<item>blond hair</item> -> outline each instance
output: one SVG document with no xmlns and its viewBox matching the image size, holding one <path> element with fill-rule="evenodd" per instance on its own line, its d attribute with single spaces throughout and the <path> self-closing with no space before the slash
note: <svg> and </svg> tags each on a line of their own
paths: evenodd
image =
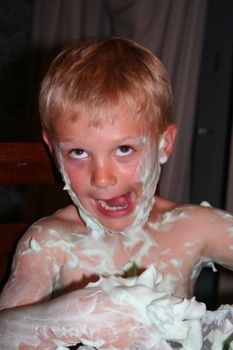
<svg viewBox="0 0 233 350">
<path fill-rule="evenodd" d="M 80 39 L 71 46 L 60 53 L 53 61 L 42 83 L 39 98 L 39 104 L 42 127 L 49 130 L 51 123 L 58 118 L 63 116 L 76 120 L 83 109 L 88 110 L 91 124 L 98 126 L 107 121 L 111 122 L 118 116 L 113 111 L 116 106 L 123 103 L 132 111 L 136 118 L 146 118 L 150 121 L 156 121 L 160 132 L 171 122 L 171 113 L 172 95 L 170 82 L 166 70 L 160 61 L 148 50 L 131 40 L 118 37 L 106 37 L 101 39 L 89 38 Z"/>
</svg>

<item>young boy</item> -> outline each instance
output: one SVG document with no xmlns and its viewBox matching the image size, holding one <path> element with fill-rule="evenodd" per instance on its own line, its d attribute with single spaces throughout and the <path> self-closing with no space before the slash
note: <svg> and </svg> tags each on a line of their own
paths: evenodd
<svg viewBox="0 0 233 350">
<path fill-rule="evenodd" d="M 215 262 L 233 269 L 233 217 L 222 211 L 202 206 L 182 206 L 154 196 L 160 173 L 160 165 L 166 162 L 172 151 L 177 127 L 170 121 L 172 100 L 170 83 L 164 67 L 152 53 L 132 41 L 120 38 L 112 37 L 98 40 L 92 39 L 80 40 L 60 54 L 53 62 L 42 84 L 40 95 L 40 109 L 44 140 L 52 153 L 63 177 L 65 186 L 71 197 L 73 204 L 33 224 L 19 242 L 14 259 L 11 275 L 0 298 L 0 315 L 1 349 L 53 349 L 57 346 L 82 343 L 104 349 L 169 349 L 168 344 L 158 345 L 158 321 L 149 322 L 145 315 L 148 305 L 168 295 L 186 299 L 192 296 L 194 282 L 203 266 Z M 138 275 L 153 264 L 154 272 L 145 272 L 137 279 L 115 279 L 111 276 Z M 191 343 L 184 349 L 198 349 L 202 345 L 195 343 L 193 335 L 194 348 Z M 195 310 L 197 319 L 203 313 L 193 301 Z M 83 288 L 90 282 L 97 281 L 100 277 L 102 282 Z M 178 341 L 174 331 L 169 340 Z"/>
</svg>

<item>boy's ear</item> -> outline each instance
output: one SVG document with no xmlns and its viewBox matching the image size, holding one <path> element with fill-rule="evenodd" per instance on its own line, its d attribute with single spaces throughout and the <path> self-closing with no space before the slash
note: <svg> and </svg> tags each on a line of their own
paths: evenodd
<svg viewBox="0 0 233 350">
<path fill-rule="evenodd" d="M 53 148 L 52 143 L 48 134 L 47 131 L 43 130 L 42 132 L 42 136 L 44 141 L 47 145 L 49 149 L 52 154 L 54 153 L 53 150 Z"/>
<path fill-rule="evenodd" d="M 177 130 L 176 125 L 172 123 L 167 126 L 161 137 L 160 154 L 160 163 L 162 164 L 166 162 L 172 152 L 176 136 Z"/>
</svg>

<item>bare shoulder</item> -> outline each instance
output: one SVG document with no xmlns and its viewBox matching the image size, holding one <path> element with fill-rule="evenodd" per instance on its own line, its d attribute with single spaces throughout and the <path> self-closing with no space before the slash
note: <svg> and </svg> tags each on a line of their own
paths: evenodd
<svg viewBox="0 0 233 350">
<path fill-rule="evenodd" d="M 203 202 L 199 205 L 191 204 L 182 206 L 178 204 L 177 208 L 184 211 L 190 219 L 190 220 L 194 220 L 196 223 L 199 222 L 203 225 L 213 225 L 223 223 L 227 223 L 232 222 L 233 218 L 233 216 L 229 213 L 224 210 L 218 208 L 212 207 L 209 203 L 205 202 Z"/>
<path fill-rule="evenodd" d="M 32 224 L 25 233 L 22 240 L 27 240 L 33 238 L 39 241 L 43 241 L 52 235 L 54 237 L 60 237 L 69 236 L 69 233 L 85 233 L 85 228 L 78 214 L 77 210 L 74 205 L 70 205 L 66 207 L 57 211 L 51 215 L 40 219 Z"/>
<path fill-rule="evenodd" d="M 203 236 L 207 236 L 218 230 L 219 231 L 224 231 L 225 228 L 229 229 L 229 227 L 233 229 L 233 216 L 225 211 L 223 210 L 212 207 L 206 202 L 201 203 L 200 205 L 192 204 L 179 204 L 165 200 L 161 198 L 157 197 L 156 200 L 156 208 L 159 215 L 161 221 L 164 225 L 169 224 L 173 231 L 176 228 L 188 235 Z"/>
<path fill-rule="evenodd" d="M 233 216 L 229 213 L 223 210 L 213 207 L 207 202 L 203 202 L 199 204 L 181 204 L 170 201 L 156 196 L 156 205 L 158 213 L 163 214 L 174 212 L 181 212 L 187 215 L 191 222 L 192 219 L 196 221 L 197 219 L 201 221 L 211 222 L 215 220 L 232 220 Z"/>
<path fill-rule="evenodd" d="M 232 270 L 233 232 L 233 216 L 225 211 L 212 207 L 208 203 L 204 202 L 199 205 L 191 204 L 184 205 L 176 204 L 157 197 L 156 203 L 157 211 L 157 217 L 155 216 L 150 223 L 150 227 L 155 230 L 157 241 L 160 237 L 163 243 L 167 238 L 167 244 L 174 244 L 170 242 L 176 242 L 176 249 L 180 249 L 181 245 L 186 246 L 188 244 L 194 248 L 195 244 L 195 254 L 192 256 L 204 256 L 226 266 L 230 266 Z"/>
<path fill-rule="evenodd" d="M 70 204 L 64 208 L 57 211 L 49 217 L 52 219 L 56 220 L 61 221 L 68 224 L 73 224 L 71 223 L 78 225 L 82 228 L 83 228 L 83 225 L 81 220 L 79 216 L 77 208 L 72 204 Z"/>
<path fill-rule="evenodd" d="M 155 196 L 156 210 L 157 208 L 158 213 L 162 213 L 169 212 L 175 208 L 177 207 L 177 205 L 176 203 L 163 198 L 158 196 Z"/>
</svg>

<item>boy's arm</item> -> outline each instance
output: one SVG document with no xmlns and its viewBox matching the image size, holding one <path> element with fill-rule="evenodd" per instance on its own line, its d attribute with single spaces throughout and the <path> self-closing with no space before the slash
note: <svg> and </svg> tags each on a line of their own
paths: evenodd
<svg viewBox="0 0 233 350">
<path fill-rule="evenodd" d="M 126 279 L 121 277 L 115 277 L 101 278 L 97 283 L 91 284 L 84 288 L 67 294 L 44 303 L 5 310 L 0 313 L 0 346 L 1 350 L 10 349 L 53 349 L 57 346 L 67 346 L 74 345 L 80 342 L 84 344 L 107 350 L 152 349 L 168 349 L 168 343 L 171 339 L 190 350 L 200 350 L 202 342 L 200 318 L 205 314 L 205 305 L 197 302 L 193 299 L 189 300 L 174 297 L 172 294 L 156 291 L 162 277 L 152 266 L 138 277 Z"/>
<path fill-rule="evenodd" d="M 39 240 L 36 240 L 37 234 L 37 227 L 32 226 L 25 234 L 18 243 L 14 257 L 10 276 L 0 296 L 0 310 L 16 306 L 31 304 L 43 300 L 48 300 L 50 297 L 54 287 L 55 281 L 55 275 L 54 268 L 56 264 L 54 253 L 44 247 L 40 250 L 39 245 Z"/>
<path fill-rule="evenodd" d="M 197 222 L 197 225 L 200 225 L 199 230 L 201 236 L 205 237 L 205 244 L 202 255 L 206 257 L 210 257 L 213 261 L 218 263 L 230 269 L 233 269 L 233 216 L 225 212 L 218 209 L 210 208 L 201 208 L 202 212 L 201 217 L 202 217 L 200 223 Z"/>
<path fill-rule="evenodd" d="M 50 301 L 44 303 L 5 310 L 0 313 L 0 347 L 2 350 L 9 349 L 54 349 L 59 345 L 67 346 L 74 345 L 80 342 L 98 347 L 105 343 L 107 344 L 107 349 L 129 349 L 129 344 L 133 342 L 141 344 L 146 344 L 146 337 L 142 334 L 149 325 L 143 325 L 142 317 L 134 308 L 127 306 L 116 304 L 110 300 L 107 294 L 102 290 L 98 288 L 86 288 L 56 298 Z"/>
<path fill-rule="evenodd" d="M 55 345 L 74 345 L 82 341 L 93 341 L 111 343 L 109 348 L 123 349 L 125 343 L 127 348 L 128 341 L 134 339 L 141 343 L 144 339 L 143 332 L 142 318 L 135 308 L 118 305 L 111 301 L 108 295 L 100 288 L 87 288 L 68 293 L 63 296 L 50 300 L 56 281 L 56 272 L 59 264 L 64 264 L 62 252 L 59 248 L 47 249 L 45 245 L 41 249 L 48 232 L 44 233 L 45 228 L 38 234 L 36 225 L 31 227 L 18 244 L 10 277 L 0 297 L 0 344 L 0 349 L 51 349 L 55 349 Z"/>
</svg>

